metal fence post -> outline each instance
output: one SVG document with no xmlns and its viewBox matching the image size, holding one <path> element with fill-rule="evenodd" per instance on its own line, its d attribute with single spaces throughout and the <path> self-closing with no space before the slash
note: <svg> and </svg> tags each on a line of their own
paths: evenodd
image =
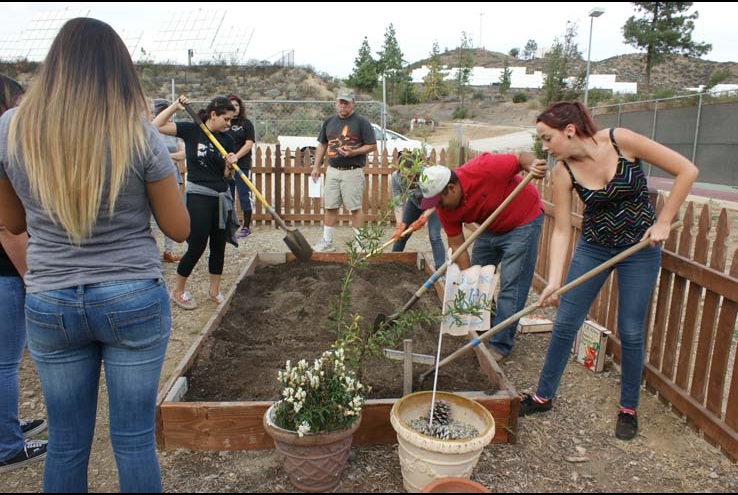
<svg viewBox="0 0 738 495">
<path fill-rule="evenodd" d="M 696 164 L 695 160 L 696 156 L 698 142 L 701 117 L 702 106 L 703 102 L 703 95 L 701 92 L 699 95 L 696 122 L 691 161 Z"/>
</svg>

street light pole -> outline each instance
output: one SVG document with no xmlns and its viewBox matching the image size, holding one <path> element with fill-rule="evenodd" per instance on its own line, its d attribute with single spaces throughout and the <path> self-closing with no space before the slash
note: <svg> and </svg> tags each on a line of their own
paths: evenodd
<svg viewBox="0 0 738 495">
<path fill-rule="evenodd" d="M 591 20 L 590 25 L 588 52 L 586 67 L 585 83 L 584 98 L 584 106 L 587 107 L 588 101 L 589 82 L 590 68 L 591 52 L 592 38 L 593 24 L 594 18 L 598 17 L 605 13 L 605 9 L 600 7 L 594 7 L 588 14 Z"/>
</svg>

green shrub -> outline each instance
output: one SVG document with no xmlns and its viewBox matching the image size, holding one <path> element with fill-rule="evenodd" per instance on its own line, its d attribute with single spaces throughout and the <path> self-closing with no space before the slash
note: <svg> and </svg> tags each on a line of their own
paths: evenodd
<svg viewBox="0 0 738 495">
<path fill-rule="evenodd" d="M 465 107 L 460 105 L 455 108 L 453 112 L 452 117 L 454 119 L 464 119 L 469 118 L 470 114 L 469 110 Z"/>
<path fill-rule="evenodd" d="M 523 103 L 527 101 L 528 97 L 526 93 L 520 92 L 516 92 L 513 96 L 513 100 L 512 98 L 513 103 Z"/>
</svg>

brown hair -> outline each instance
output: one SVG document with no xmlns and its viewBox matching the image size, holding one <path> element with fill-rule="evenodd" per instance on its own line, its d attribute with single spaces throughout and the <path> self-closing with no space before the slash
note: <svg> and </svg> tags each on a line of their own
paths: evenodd
<svg viewBox="0 0 738 495">
<path fill-rule="evenodd" d="M 582 138 L 593 138 L 598 129 L 585 106 L 580 101 L 564 101 L 551 104 L 536 118 L 536 123 L 541 122 L 554 129 L 562 131 L 570 124 L 575 126 L 577 135 Z"/>
<path fill-rule="evenodd" d="M 17 105 L 24 91 L 21 85 L 13 79 L 3 74 L 0 74 L 0 116 L 9 109 Z"/>
</svg>

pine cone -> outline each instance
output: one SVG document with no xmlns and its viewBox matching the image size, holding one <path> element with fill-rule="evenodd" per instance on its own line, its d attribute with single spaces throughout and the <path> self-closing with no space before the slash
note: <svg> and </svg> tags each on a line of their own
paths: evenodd
<svg viewBox="0 0 738 495">
<path fill-rule="evenodd" d="M 433 412 L 433 423 L 440 425 L 448 425 L 451 421 L 451 405 L 448 401 L 439 400 L 435 402 Z"/>
</svg>

